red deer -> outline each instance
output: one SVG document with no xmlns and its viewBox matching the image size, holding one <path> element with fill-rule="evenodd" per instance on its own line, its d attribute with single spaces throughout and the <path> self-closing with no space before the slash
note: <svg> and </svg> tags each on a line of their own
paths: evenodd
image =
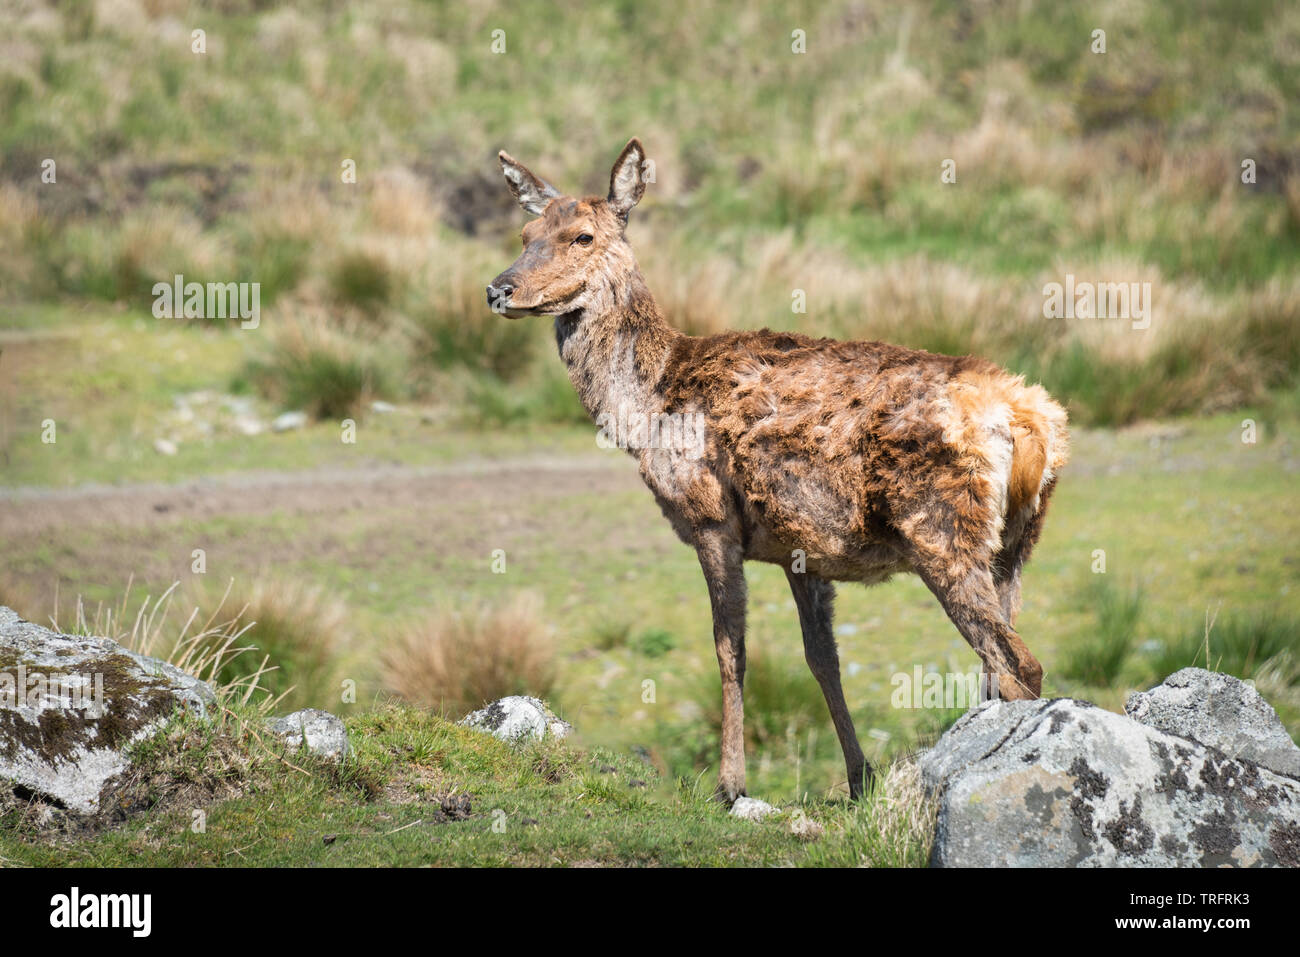
<svg viewBox="0 0 1300 957">
<path fill-rule="evenodd" d="M 583 406 L 597 422 L 613 416 L 689 416 L 702 421 L 701 446 L 651 441 L 647 430 L 627 429 L 627 450 L 638 460 L 642 477 L 680 538 L 695 549 L 708 587 L 724 702 L 718 796 L 730 803 L 745 793 L 743 718 L 747 559 L 783 566 L 797 607 L 807 662 L 823 692 L 845 759 L 851 797 L 861 796 L 872 778 L 843 695 L 832 618 L 835 581 L 878 583 L 901 571 L 918 574 L 982 662 L 986 692 L 1007 699 L 1037 698 L 1043 670 L 1013 628 L 1020 604 L 1021 570 L 1040 534 L 1048 500 L 1067 454 L 1066 412 L 1042 390 L 978 357 L 949 357 L 872 341 L 838 341 L 764 329 L 694 338 L 668 325 L 640 272 L 625 232 L 629 214 L 645 192 L 643 146 L 634 137 L 613 165 L 607 197 L 564 195 L 504 152 L 498 155 L 508 185 L 522 208 L 535 217 L 522 228 L 522 255 L 486 287 L 490 307 L 508 317 L 553 316 L 558 350 Z"/>
</svg>

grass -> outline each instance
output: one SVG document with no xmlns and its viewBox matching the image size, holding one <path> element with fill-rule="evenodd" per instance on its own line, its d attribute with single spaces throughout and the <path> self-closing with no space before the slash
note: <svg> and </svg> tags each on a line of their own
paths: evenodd
<svg viewBox="0 0 1300 957">
<path fill-rule="evenodd" d="M 351 251 L 343 254 L 333 266 L 330 276 L 331 291 L 338 302 L 367 307 L 377 307 L 387 303 L 394 294 L 394 278 L 386 262 L 378 256 L 362 251 Z"/>
<path fill-rule="evenodd" d="M 387 706 L 347 720 L 355 754 L 338 769 L 296 755 L 289 762 L 260 747 L 247 726 L 225 734 L 179 722 L 170 731 L 137 750 L 136 794 L 153 808 L 116 829 L 84 835 L 74 842 L 39 841 L 16 812 L 0 817 L 0 854 L 10 863 L 33 866 L 106 866 L 128 859 L 141 866 L 734 866 L 826 865 L 915 866 L 929 857 L 925 818 L 912 771 L 891 773 L 876 797 L 862 806 L 814 801 L 786 807 L 781 815 L 756 823 L 736 820 L 709 798 L 710 788 L 664 780 L 633 756 L 553 742 L 511 746 L 411 707 Z M 823 837 L 812 842 L 790 832 L 795 814 L 824 828 Z M 205 811 L 202 831 L 194 830 L 195 810 Z"/>
<path fill-rule="evenodd" d="M 219 594 L 213 589 L 198 598 L 198 606 L 212 610 L 208 616 L 219 615 L 224 608 L 244 625 L 239 644 L 249 650 L 244 655 L 225 661 L 215 674 L 216 684 L 237 683 L 255 672 L 259 661 L 268 669 L 259 678 L 259 687 L 276 698 L 282 710 L 290 711 L 308 707 L 339 711 L 344 702 L 339 679 L 347 658 L 347 649 L 355 644 L 349 626 L 349 613 L 344 603 L 326 593 L 323 588 L 263 573 L 237 589 L 233 581 Z"/>
<path fill-rule="evenodd" d="M 1157 672 L 1171 673 L 1179 668 L 1193 666 L 1226 673 L 1245 679 L 1253 678 L 1260 672 L 1271 667 L 1280 657 L 1293 658 L 1300 656 L 1300 618 L 1273 610 L 1263 610 L 1247 613 L 1207 614 L 1203 630 L 1188 628 L 1164 642 L 1152 665 Z M 1288 683 L 1295 685 L 1299 679 L 1293 675 Z"/>
<path fill-rule="evenodd" d="M 518 593 L 501 606 L 434 610 L 421 616 L 385 644 L 381 656 L 386 685 L 405 700 L 457 718 L 492 701 L 510 695 L 523 694 L 548 697 L 557 680 L 552 640 L 541 617 L 541 601 L 536 594 Z"/>
<path fill-rule="evenodd" d="M 282 408 L 307 411 L 313 418 L 338 420 L 358 417 L 372 399 L 393 397 L 395 388 L 391 362 L 378 345 L 361 343 L 358 338 L 344 334 L 319 320 L 308 318 L 279 324 L 274 332 L 273 344 L 266 357 L 250 361 L 243 374 Z"/>
<path fill-rule="evenodd" d="M 266 715 L 282 701 L 284 693 L 277 695 L 266 679 L 275 666 L 244 639 L 253 624 L 243 622 L 239 611 L 227 618 L 220 617 L 225 604 L 221 602 L 205 617 L 196 606 L 176 625 L 171 613 L 177 582 L 155 596 L 146 594 L 131 613 L 134 600 L 129 581 L 117 607 L 101 602 L 89 617 L 82 599 L 78 596 L 74 623 L 69 626 L 72 634 L 108 637 L 134 652 L 161 659 L 208 683 L 216 693 L 222 723 L 231 706 L 238 706 L 258 715 Z M 56 631 L 61 631 L 56 609 L 49 626 Z"/>
<path fill-rule="evenodd" d="M 1142 592 L 1140 588 L 1122 589 L 1103 576 L 1096 576 L 1085 591 L 1085 601 L 1096 618 L 1096 628 L 1091 636 L 1070 646 L 1060 669 L 1064 677 L 1090 687 L 1109 687 L 1117 681 L 1134 648 L 1142 615 Z"/>
<path fill-rule="evenodd" d="M 504 145 L 570 190 L 600 189 L 605 166 L 632 131 L 646 140 L 656 178 L 630 229 L 643 266 L 671 321 L 691 334 L 764 325 L 822 334 L 876 336 L 947 352 L 980 352 L 1036 379 L 1069 403 L 1077 423 L 1104 425 L 1259 404 L 1300 382 L 1295 271 L 1300 258 L 1300 178 L 1287 162 L 1298 138 L 1284 108 L 1297 92 L 1288 52 L 1300 36 L 1300 17 L 1276 0 L 1205 10 L 1193 23 L 1152 0 L 1126 7 L 1104 56 L 1088 52 L 1092 24 L 1079 13 L 1033 8 L 960 12 L 949 3 L 857 4 L 846 0 L 778 12 L 724 4 L 683 17 L 655 2 L 598 13 L 532 0 L 502 20 L 517 41 L 501 56 L 484 43 L 478 14 L 445 8 L 430 22 L 413 0 L 388 0 L 381 11 L 302 9 L 205 11 L 214 48 L 204 56 L 157 45 L 158 11 L 128 27 L 42 3 L 13 23 L 14 45 L 0 76 L 8 123 L 0 138 L 0 289 L 8 307 L 64 300 L 149 314 L 151 283 L 183 272 L 192 281 L 260 281 L 269 327 L 315 311 L 335 341 L 289 345 L 276 336 L 245 337 L 256 353 L 249 372 L 269 398 L 338 419 L 372 396 L 406 395 L 454 407 L 472 427 L 572 422 L 581 417 L 534 325 L 490 315 L 482 286 L 515 256 L 520 219 L 496 173 L 494 151 Z M 1090 281 L 1153 282 L 1155 325 L 1142 333 L 1119 331 L 1121 323 L 1044 321 L 1042 286 L 1069 273 Z M 42 185 L 29 173 L 47 156 L 64 157 L 62 179 Z M 808 55 L 788 53 L 791 17 L 813 38 Z M 561 42 L 545 48 L 521 23 L 540 22 Z M 1256 183 L 1240 182 L 1242 153 L 1257 162 Z M 133 68 L 144 55 L 160 66 L 146 78 Z M 941 183 L 940 164 L 954 161 L 958 181 Z M 729 70 L 716 70 L 717 44 L 726 45 Z M 791 309 L 795 289 L 807 295 L 805 311 Z"/>
</svg>

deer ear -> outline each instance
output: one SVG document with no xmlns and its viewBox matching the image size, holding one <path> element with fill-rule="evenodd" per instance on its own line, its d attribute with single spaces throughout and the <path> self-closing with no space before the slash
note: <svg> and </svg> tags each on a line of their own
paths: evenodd
<svg viewBox="0 0 1300 957">
<path fill-rule="evenodd" d="M 502 170 L 511 191 L 523 209 L 533 215 L 541 215 L 550 199 L 560 195 L 559 191 L 534 174 L 527 168 L 504 151 L 499 151 L 499 159 Z"/>
<path fill-rule="evenodd" d="M 612 168 L 608 204 L 615 213 L 625 220 L 631 210 L 643 196 L 646 186 L 643 174 L 643 165 L 645 161 L 645 151 L 639 139 L 634 137 L 627 144 Z"/>
</svg>

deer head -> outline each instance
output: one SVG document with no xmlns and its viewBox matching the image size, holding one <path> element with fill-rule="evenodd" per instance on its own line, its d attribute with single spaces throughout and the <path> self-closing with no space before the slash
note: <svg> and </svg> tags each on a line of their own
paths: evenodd
<svg viewBox="0 0 1300 957">
<path fill-rule="evenodd" d="M 588 310 L 604 311 L 622 298 L 621 293 L 637 273 L 636 262 L 625 236 L 628 214 L 644 194 L 645 184 L 641 169 L 646 157 L 639 139 L 630 139 L 612 168 L 608 196 L 577 199 L 561 193 L 503 151 L 498 155 L 507 184 L 524 210 L 537 217 L 526 224 L 521 233 L 523 253 L 487 286 L 487 301 L 493 311 L 515 318 L 531 315 L 556 316 Z"/>
</svg>

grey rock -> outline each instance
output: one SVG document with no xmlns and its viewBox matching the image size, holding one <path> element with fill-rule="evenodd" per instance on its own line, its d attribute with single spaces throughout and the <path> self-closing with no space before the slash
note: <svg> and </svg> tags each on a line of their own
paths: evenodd
<svg viewBox="0 0 1300 957">
<path fill-rule="evenodd" d="M 736 799 L 729 812 L 732 816 L 746 820 L 757 821 L 776 813 L 776 808 L 761 800 L 742 795 Z"/>
<path fill-rule="evenodd" d="M 941 796 L 931 863 L 937 866 L 1005 867 L 1010 866 L 1300 866 L 1300 782 L 1180 736 L 1172 735 L 1082 701 L 1058 699 L 988 703 L 963 716 L 920 761 L 924 785 Z"/>
<path fill-rule="evenodd" d="M 283 738 L 292 750 L 297 750 L 305 746 L 310 752 L 326 757 L 341 760 L 350 754 L 350 744 L 344 722 L 332 713 L 317 709 L 304 709 L 282 717 L 270 719 L 268 723 L 269 729 Z"/>
<path fill-rule="evenodd" d="M 548 735 L 562 739 L 572 731 L 572 726 L 560 719 L 539 699 L 526 696 L 509 696 L 493 702 L 482 709 L 471 713 L 460 721 L 461 725 L 490 733 L 503 740 L 516 741 L 527 739 L 541 739 Z"/>
<path fill-rule="evenodd" d="M 282 432 L 302 428 L 308 423 L 307 413 L 300 411 L 292 411 L 283 413 L 274 419 L 271 426 L 274 432 Z"/>
<path fill-rule="evenodd" d="M 0 778 L 81 814 L 97 812 L 104 788 L 131 766 L 126 751 L 133 744 L 156 733 L 181 709 L 204 718 L 217 699 L 210 686 L 168 663 L 130 651 L 108 638 L 65 635 L 24 620 L 10 609 L 0 605 Z"/>
<path fill-rule="evenodd" d="M 803 841 L 814 841 L 820 838 L 824 833 L 823 825 L 805 815 L 801 810 L 797 810 L 791 817 L 789 824 L 789 833 Z"/>
<path fill-rule="evenodd" d="M 1148 691 L 1131 693 L 1125 705 L 1125 713 L 1144 725 L 1216 748 L 1231 757 L 1249 760 L 1271 770 L 1294 777 L 1300 777 L 1300 750 L 1292 740 L 1271 705 L 1250 685 L 1232 676 L 1196 668 L 1184 668 Z"/>
<path fill-rule="evenodd" d="M 260 434 L 264 431 L 265 427 L 262 421 L 255 416 L 247 415 L 240 415 L 233 419 L 232 426 L 235 431 L 245 436 L 255 436 Z"/>
</svg>

